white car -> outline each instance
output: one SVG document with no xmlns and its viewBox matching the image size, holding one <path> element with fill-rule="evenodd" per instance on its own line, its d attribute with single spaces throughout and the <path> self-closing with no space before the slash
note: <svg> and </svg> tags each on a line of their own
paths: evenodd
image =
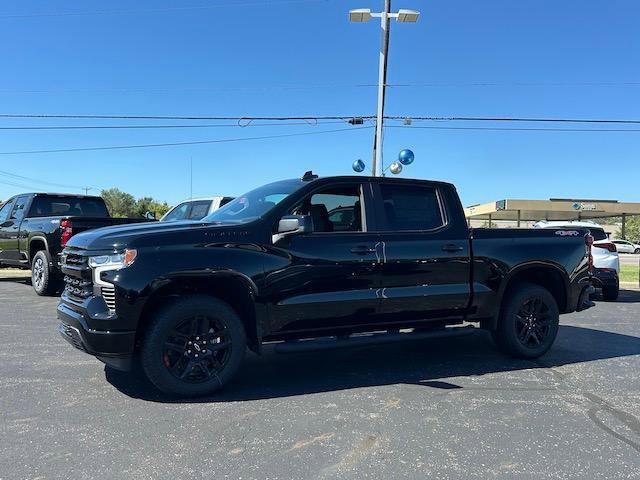
<svg viewBox="0 0 640 480">
<path fill-rule="evenodd" d="M 219 208 L 230 202 L 235 197 L 219 196 L 194 199 L 184 201 L 171 208 L 160 220 L 162 222 L 185 220 L 200 220 Z"/>
<path fill-rule="evenodd" d="M 617 246 L 617 251 L 621 253 L 625 253 L 640 254 L 640 245 L 624 240 L 613 240 L 612 242 Z"/>
<path fill-rule="evenodd" d="M 610 241 L 602 226 L 590 221 L 541 221 L 534 224 L 534 228 L 558 228 L 562 229 L 571 228 L 588 228 L 593 236 L 594 240 L 592 251 L 594 271 L 593 281 L 595 287 L 601 288 L 604 300 L 609 301 L 614 301 L 618 298 L 619 290 L 619 277 L 620 267 L 618 251 L 615 243 Z"/>
</svg>

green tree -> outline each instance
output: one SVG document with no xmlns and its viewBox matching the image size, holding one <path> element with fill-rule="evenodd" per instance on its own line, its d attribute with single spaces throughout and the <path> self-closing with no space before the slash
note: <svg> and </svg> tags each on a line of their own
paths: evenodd
<svg viewBox="0 0 640 480">
<path fill-rule="evenodd" d="M 112 189 L 102 190 L 101 195 L 107 205 L 107 206 L 112 217 L 134 217 L 134 210 L 136 202 L 133 196 L 116 188 L 110 188 Z"/>
<path fill-rule="evenodd" d="M 640 242 L 640 215 L 633 215 L 635 216 L 628 217 L 626 222 L 625 229 L 625 239 L 632 242 Z"/>
<path fill-rule="evenodd" d="M 157 201 L 151 197 L 143 197 L 138 199 L 133 210 L 134 212 L 134 217 L 144 217 L 147 212 L 151 212 L 155 214 L 155 218 L 158 219 L 168 211 L 170 207 L 166 202 L 161 203 Z"/>
</svg>

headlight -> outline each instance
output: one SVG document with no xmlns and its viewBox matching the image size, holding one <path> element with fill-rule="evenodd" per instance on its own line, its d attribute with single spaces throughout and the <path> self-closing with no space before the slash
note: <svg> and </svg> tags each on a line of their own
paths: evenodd
<svg viewBox="0 0 640 480">
<path fill-rule="evenodd" d="M 127 249 L 124 253 L 118 254 L 95 256 L 89 257 L 89 266 L 94 268 L 109 269 L 114 269 L 128 267 L 134 262 L 137 256 L 137 250 L 133 249 Z M 102 268 L 107 267 L 109 268 Z"/>
<path fill-rule="evenodd" d="M 89 265 L 93 270 L 93 280 L 95 284 L 101 287 L 113 287 L 113 285 L 102 280 L 101 275 L 103 272 L 121 269 L 130 266 L 135 260 L 137 256 L 137 250 L 133 249 L 128 249 L 123 252 L 125 253 L 89 257 Z"/>
</svg>

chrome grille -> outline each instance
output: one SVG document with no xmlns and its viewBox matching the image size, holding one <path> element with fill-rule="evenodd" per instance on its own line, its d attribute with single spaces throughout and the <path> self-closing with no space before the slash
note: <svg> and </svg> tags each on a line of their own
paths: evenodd
<svg viewBox="0 0 640 480">
<path fill-rule="evenodd" d="M 69 253 L 64 256 L 64 261 L 65 265 L 73 267 L 87 267 L 87 257 L 81 255 Z"/>
<path fill-rule="evenodd" d="M 115 289 L 111 287 L 101 287 L 101 294 L 111 314 L 115 312 Z"/>
<path fill-rule="evenodd" d="M 90 297 L 93 293 L 93 285 L 91 281 L 80 278 L 72 277 L 67 274 L 64 278 L 65 286 L 65 293 L 71 297 L 82 300 Z"/>
</svg>

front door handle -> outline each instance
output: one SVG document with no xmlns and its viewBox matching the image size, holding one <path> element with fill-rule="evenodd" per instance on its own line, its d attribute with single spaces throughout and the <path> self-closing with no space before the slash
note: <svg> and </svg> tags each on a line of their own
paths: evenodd
<svg viewBox="0 0 640 480">
<path fill-rule="evenodd" d="M 359 255 L 363 255 L 372 254 L 376 252 L 376 248 L 363 245 L 362 245 L 351 248 L 351 253 Z"/>
<path fill-rule="evenodd" d="M 446 244 L 442 246 L 442 250 L 446 252 L 458 252 L 463 250 L 463 247 L 455 244 Z"/>
</svg>

